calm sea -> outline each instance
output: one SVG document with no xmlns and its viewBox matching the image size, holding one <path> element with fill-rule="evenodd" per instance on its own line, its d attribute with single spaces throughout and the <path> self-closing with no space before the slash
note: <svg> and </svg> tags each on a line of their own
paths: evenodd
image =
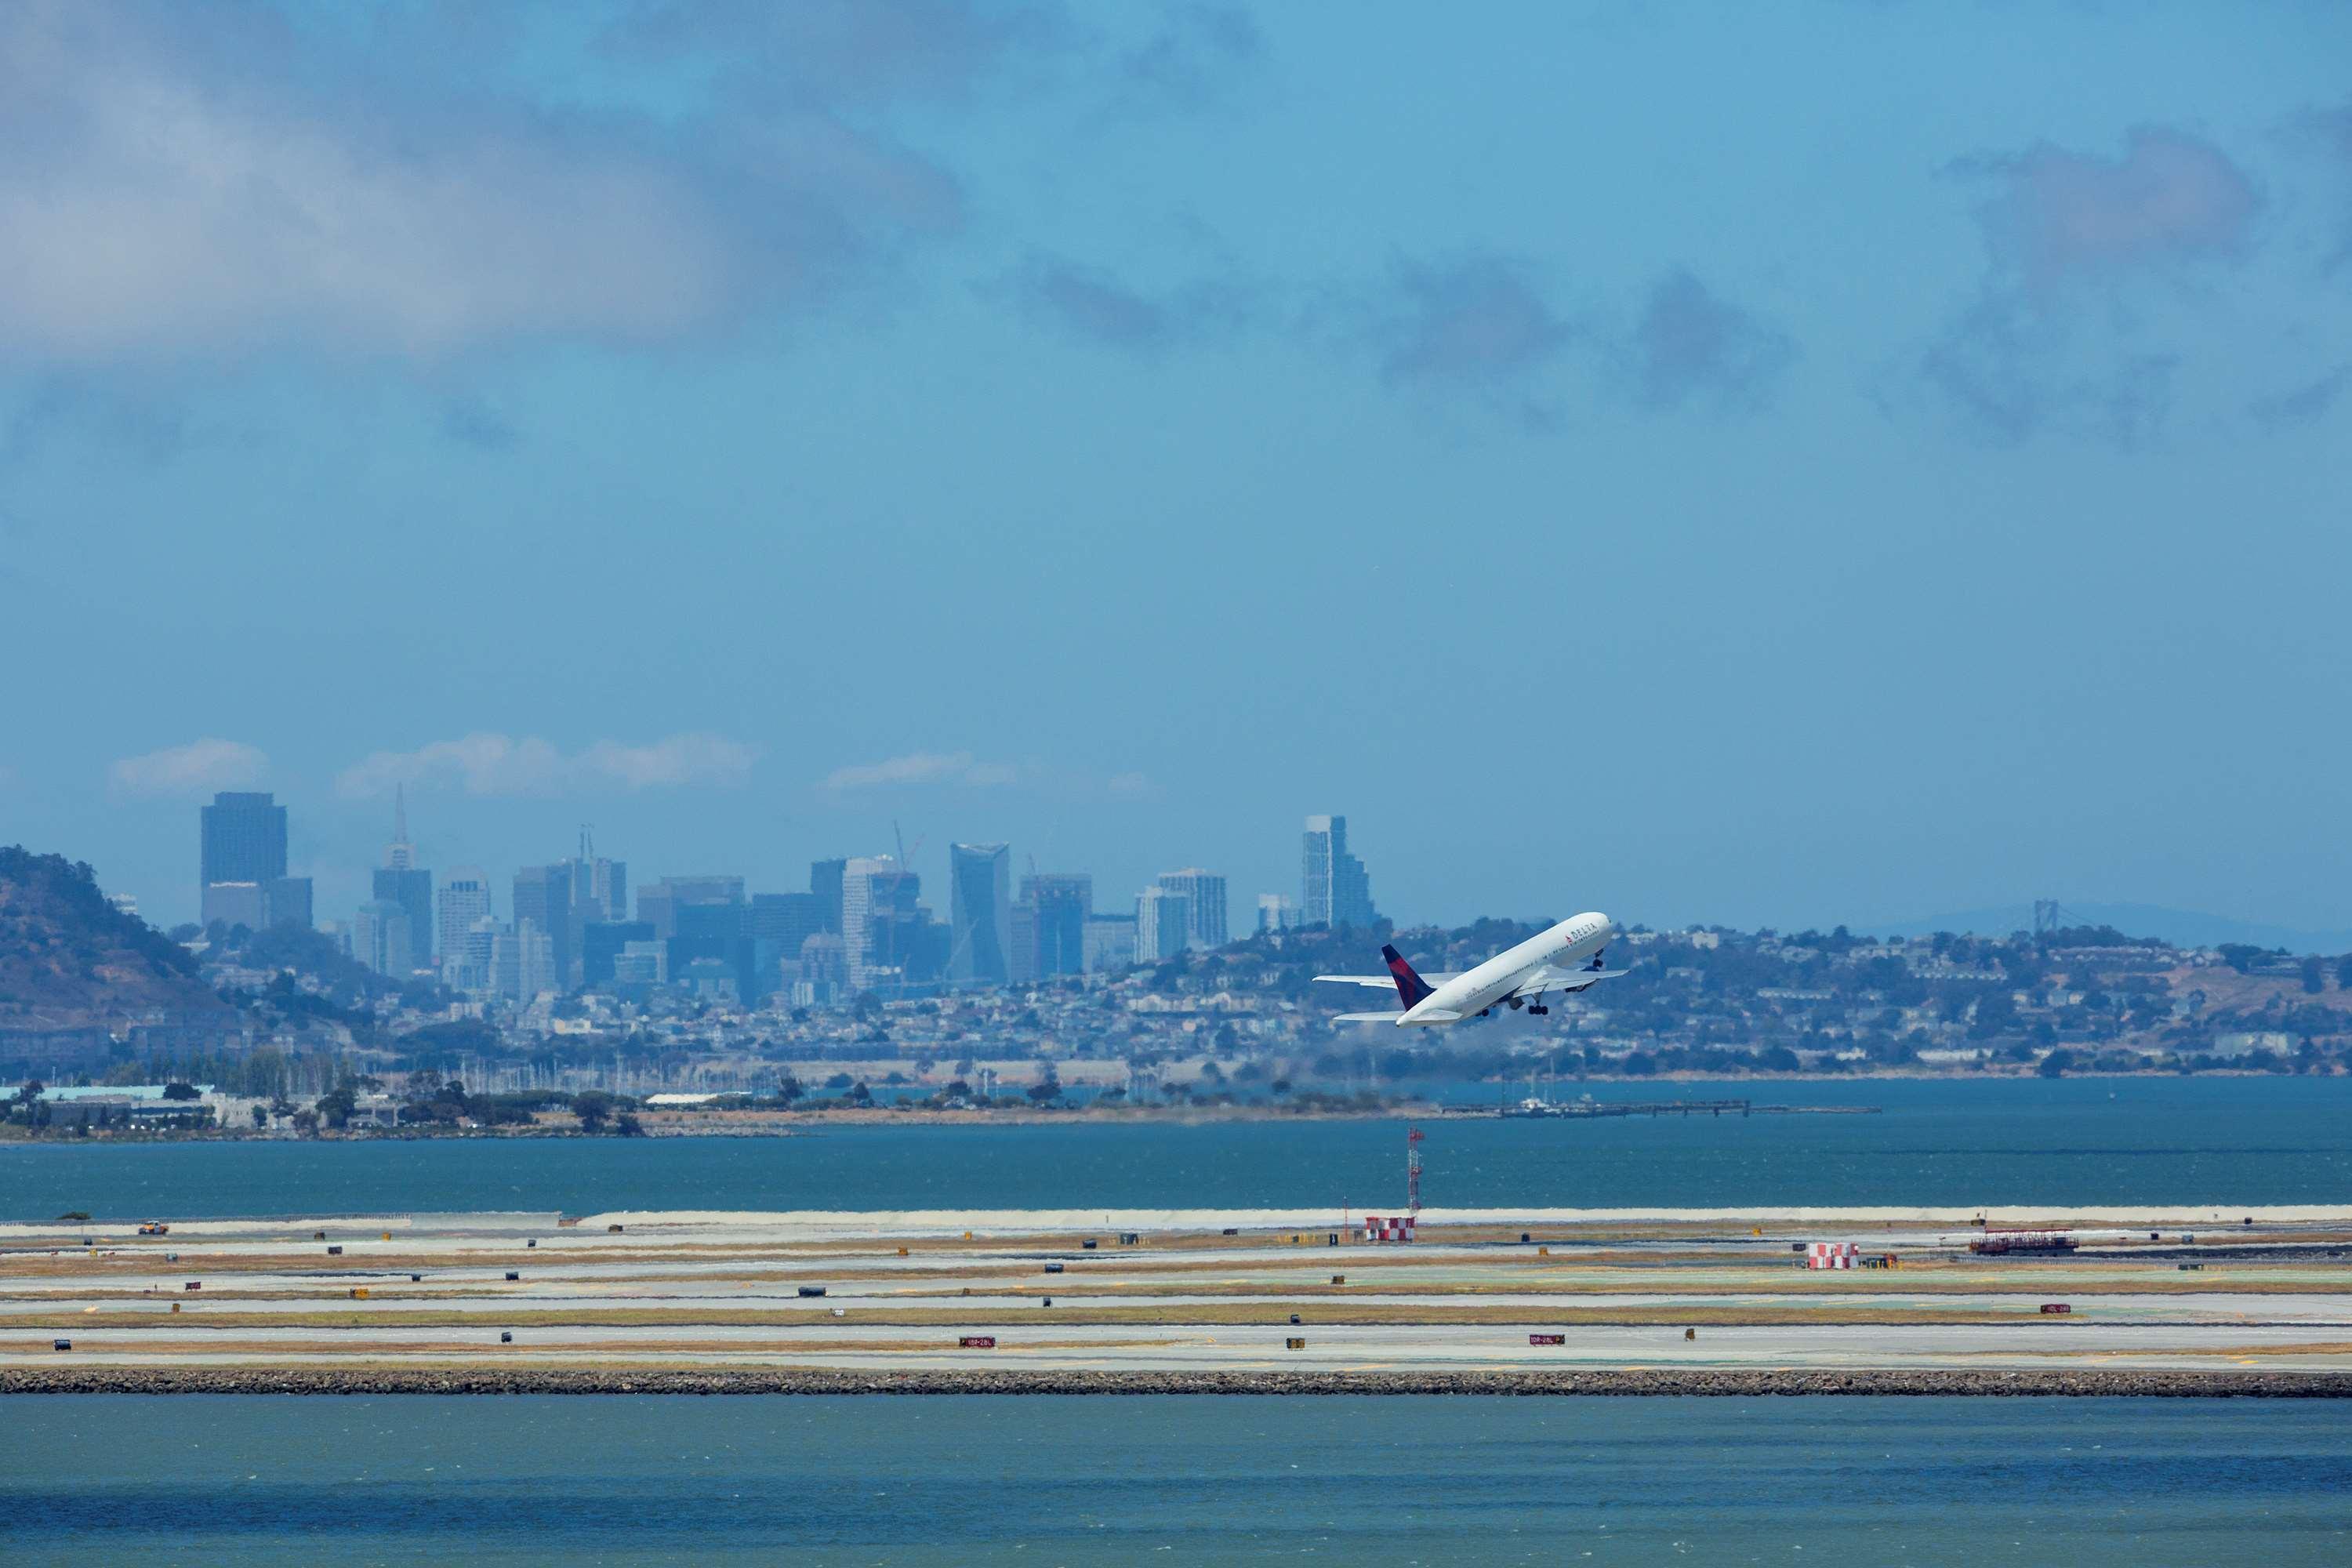
<svg viewBox="0 0 2352 1568">
<path fill-rule="evenodd" d="M 0 1218 L 45 1219 L 77 1209 L 109 1217 L 484 1210 L 770 1209 L 1365 1206 L 1402 1196 L 1402 1122 L 1367 1121 L 820 1129 L 797 1138 L 184 1143 L 133 1147 L 77 1142 L 0 1145 Z M 2352 1199 L 2352 1078 L 1783 1083 L 1731 1090 L 1773 1100 L 1881 1105 L 1881 1115 L 1712 1117 L 1551 1121 L 1433 1119 L 1426 1121 L 1424 1201 L 1434 1206 L 2216 1204 L 2340 1203 Z M 1727 1092 L 1726 1085 L 1596 1086 L 1595 1096 L 1698 1098 Z"/>
<path fill-rule="evenodd" d="M 65 1395 L 0 1401 L 0 1554 L 23 1564 L 152 1561 L 268 1563 L 781 1562 L 819 1564 L 1245 1563 L 1300 1559 L 1332 1563 L 1792 1563 L 2339 1564 L 2352 1561 L 2352 1426 L 2336 1402 L 1811 1398 L 1801 1399 L 1393 1397 L 314 1397 Z"/>
</svg>

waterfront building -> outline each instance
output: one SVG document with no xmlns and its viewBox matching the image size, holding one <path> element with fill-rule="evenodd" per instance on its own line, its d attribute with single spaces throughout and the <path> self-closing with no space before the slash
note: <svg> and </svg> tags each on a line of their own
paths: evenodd
<svg viewBox="0 0 2352 1568">
<path fill-rule="evenodd" d="M 1309 816 L 1303 837 L 1301 914 L 1303 925 L 1370 927 L 1377 919 L 1369 887 L 1369 879 L 1361 861 L 1349 852 L 1347 840 L 1347 821 L 1344 816 Z"/>
<path fill-rule="evenodd" d="M 1188 900 L 1188 943 L 1196 948 L 1213 949 L 1224 945 L 1228 939 L 1229 901 L 1225 877 L 1195 867 L 1160 875 L 1158 884 L 1161 889 Z"/>
<path fill-rule="evenodd" d="M 956 984 L 1003 984 L 1009 978 L 1008 955 L 1012 948 L 1009 847 L 1004 843 L 981 844 L 950 844 L 950 951 L 948 977 Z"/>
</svg>

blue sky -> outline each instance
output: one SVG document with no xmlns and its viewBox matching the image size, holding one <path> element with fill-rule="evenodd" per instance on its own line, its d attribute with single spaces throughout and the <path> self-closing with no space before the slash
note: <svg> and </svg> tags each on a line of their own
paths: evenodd
<svg viewBox="0 0 2352 1568">
<path fill-rule="evenodd" d="M 1018 864 L 1094 870 L 1103 902 L 1191 863 L 1295 895 L 1301 816 L 1346 812 L 1384 910 L 1412 921 L 1602 909 L 1658 922 L 1854 924 L 2054 896 L 2345 927 L 2352 469 L 2352 13 L 2335 5 L 995 5 L 119 6 L 34 3 L 0 13 L 0 836 L 77 856 L 163 921 L 194 910 L 194 804 L 222 786 L 275 789 L 328 917 L 362 898 L 401 783 L 427 861 L 510 868 L 568 853 L 582 821 L 639 878 L 726 869 L 790 889 L 814 856 L 887 850 L 896 821 L 935 876 L 950 839 L 1011 839 Z"/>
</svg>

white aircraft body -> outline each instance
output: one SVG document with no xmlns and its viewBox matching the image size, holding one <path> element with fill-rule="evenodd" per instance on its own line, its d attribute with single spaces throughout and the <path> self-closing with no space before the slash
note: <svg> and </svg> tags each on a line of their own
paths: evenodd
<svg viewBox="0 0 2352 1568">
<path fill-rule="evenodd" d="M 1334 1023 L 1384 1023 L 1401 1026 L 1444 1026 L 1485 1015 L 1498 1003 L 1539 1016 L 1549 1013 L 1545 996 L 1576 993 L 1625 972 L 1604 969 L 1601 953 L 1619 931 L 1606 914 L 1587 911 L 1566 920 L 1463 973 L 1419 975 L 1391 944 L 1381 950 L 1390 973 L 1380 975 L 1327 974 L 1314 976 L 1318 981 L 1377 987 L 1393 986 L 1404 1006 L 1401 1012 L 1352 1013 L 1335 1016 Z"/>
</svg>

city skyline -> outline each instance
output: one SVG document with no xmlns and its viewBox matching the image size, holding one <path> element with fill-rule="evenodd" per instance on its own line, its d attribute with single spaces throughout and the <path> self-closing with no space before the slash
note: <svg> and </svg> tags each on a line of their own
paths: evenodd
<svg viewBox="0 0 2352 1568">
<path fill-rule="evenodd" d="M 109 5 L 1 9 L 0 247 L 0 658 L 24 671 L 0 744 L 0 816 L 11 839 L 81 857 L 163 920 L 187 919 L 184 808 L 219 791 L 270 790 L 299 809 L 288 859 L 324 910 L 366 902 L 395 791 L 404 789 L 425 862 L 489 871 L 562 858 L 583 821 L 644 867 L 731 866 L 772 887 L 810 857 L 924 838 L 927 885 L 944 889 L 947 841 L 1003 841 L 1123 890 L 1199 862 L 1253 891 L 1290 889 L 1297 846 L 1268 825 L 1343 803 L 1380 869 L 1381 908 L 1437 921 L 1601 907 L 1661 922 L 1866 926 L 2053 895 L 2341 930 L 2352 866 L 2336 797 L 2352 742 L 2319 724 L 2352 665 L 2335 587 L 2352 569 L 2336 498 L 2350 489 L 2351 11 L 2337 5 L 2010 8 L 1517 5 L 1461 16 L 1401 5 L 1084 7 L 940 0 L 923 27 L 852 26 L 888 7 L 713 7 L 698 24 L 634 27 L 636 5 L 517 8 L 452 47 L 426 8 Z"/>
</svg>

